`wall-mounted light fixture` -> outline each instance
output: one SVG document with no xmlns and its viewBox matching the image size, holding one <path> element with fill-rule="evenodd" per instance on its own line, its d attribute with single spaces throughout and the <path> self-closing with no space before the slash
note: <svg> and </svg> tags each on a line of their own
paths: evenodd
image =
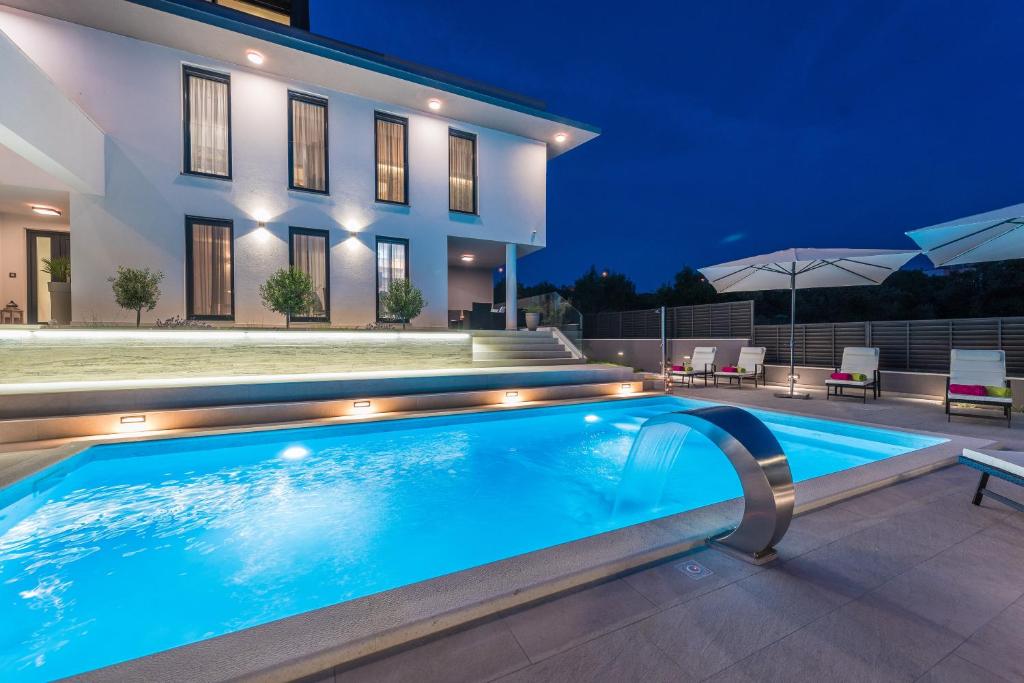
<svg viewBox="0 0 1024 683">
<path fill-rule="evenodd" d="M 633 385 L 630 383 L 621 383 L 619 393 L 624 394 L 633 393 Z"/>
<path fill-rule="evenodd" d="M 128 415 L 120 417 L 120 424 L 134 424 L 145 423 L 146 419 L 145 415 Z"/>
<path fill-rule="evenodd" d="M 249 62 L 257 66 L 259 66 L 263 64 L 265 60 L 263 54 L 258 51 L 250 49 L 246 51 L 246 57 Z"/>
<path fill-rule="evenodd" d="M 436 98 L 432 98 L 428 100 L 428 107 L 433 111 L 439 111 L 442 107 L 442 103 L 440 99 Z"/>
<path fill-rule="evenodd" d="M 353 402 L 353 407 L 359 409 L 371 408 L 371 401 L 367 400 L 358 400 Z"/>
<path fill-rule="evenodd" d="M 461 255 L 460 260 L 467 263 L 471 263 L 475 260 L 475 256 L 472 254 L 465 254 Z"/>
<path fill-rule="evenodd" d="M 33 212 L 40 215 L 55 217 L 61 216 L 62 212 L 58 209 L 52 207 L 40 205 L 30 205 Z"/>
<path fill-rule="evenodd" d="M 566 142 L 568 138 L 567 134 L 563 132 L 559 132 L 554 135 L 555 142 L 561 144 Z"/>
</svg>

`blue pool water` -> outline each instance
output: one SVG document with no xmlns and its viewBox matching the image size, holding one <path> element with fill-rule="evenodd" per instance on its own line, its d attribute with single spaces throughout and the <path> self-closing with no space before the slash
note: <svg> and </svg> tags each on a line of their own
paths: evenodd
<svg viewBox="0 0 1024 683">
<path fill-rule="evenodd" d="M 97 446 L 0 493 L 0 680 L 43 680 L 76 673 L 519 554 L 739 496 L 739 483 L 726 459 L 699 435 L 692 435 L 669 473 L 663 496 L 627 519 L 612 514 L 629 449 L 643 421 L 654 415 L 708 404 L 668 397 L 459 416 L 426 418 Z M 941 443 L 943 439 L 813 419 L 755 411 L 781 441 L 797 482 Z"/>
</svg>

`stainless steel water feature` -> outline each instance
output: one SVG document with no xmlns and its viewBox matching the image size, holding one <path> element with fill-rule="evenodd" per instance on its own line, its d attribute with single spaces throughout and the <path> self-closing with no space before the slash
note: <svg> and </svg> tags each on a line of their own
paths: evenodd
<svg viewBox="0 0 1024 683">
<path fill-rule="evenodd" d="M 795 490 L 788 461 L 779 442 L 763 422 L 746 410 L 730 406 L 714 406 L 654 416 L 645 422 L 642 429 L 675 424 L 681 429 L 694 430 L 704 435 L 725 454 L 739 476 L 744 496 L 744 512 L 739 525 L 733 530 L 708 539 L 710 544 L 754 564 L 763 564 L 775 556 L 774 546 L 782 539 L 791 521 L 795 499 Z"/>
</svg>

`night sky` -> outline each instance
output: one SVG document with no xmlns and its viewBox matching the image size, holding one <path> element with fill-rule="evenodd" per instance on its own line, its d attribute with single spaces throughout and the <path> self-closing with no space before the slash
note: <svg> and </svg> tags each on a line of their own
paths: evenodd
<svg viewBox="0 0 1024 683">
<path fill-rule="evenodd" d="M 548 192 L 548 247 L 520 262 L 520 281 L 571 282 L 592 264 L 628 274 L 642 290 L 653 289 L 685 265 L 697 267 L 789 247 L 913 247 L 903 231 L 1024 201 L 1024 78 L 1024 3 L 932 0 L 647 3 L 549 2 L 482 3 L 477 0 L 391 0 L 387 2 L 311 0 L 312 28 L 316 32 L 545 100 L 550 111 L 601 127 L 601 137 L 550 162 Z"/>
</svg>

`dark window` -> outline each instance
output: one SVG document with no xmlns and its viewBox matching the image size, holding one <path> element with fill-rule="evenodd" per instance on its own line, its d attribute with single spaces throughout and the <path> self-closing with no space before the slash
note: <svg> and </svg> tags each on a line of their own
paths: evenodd
<svg viewBox="0 0 1024 683">
<path fill-rule="evenodd" d="M 377 321 L 392 322 L 404 322 L 391 317 L 385 316 L 381 306 L 381 298 L 388 290 L 392 282 L 401 279 L 409 280 L 409 267 L 408 240 L 394 238 L 378 237 L 376 242 L 377 262 Z"/>
<path fill-rule="evenodd" d="M 379 112 L 375 112 L 375 163 L 376 197 L 377 201 L 400 204 L 408 204 L 408 122 L 405 118 Z"/>
<path fill-rule="evenodd" d="M 211 0 L 216 4 L 226 7 L 251 15 L 286 25 L 292 25 L 292 3 L 287 0 Z"/>
<path fill-rule="evenodd" d="M 184 156 L 183 167 L 185 173 L 221 178 L 230 178 L 232 173 L 231 152 L 230 97 L 230 76 L 191 67 L 186 65 L 183 69 L 184 111 Z"/>
<path fill-rule="evenodd" d="M 316 192 L 325 194 L 329 192 L 329 180 L 327 100 L 320 98 L 289 91 L 289 117 L 288 121 L 289 153 L 289 188 L 294 189 Z"/>
<path fill-rule="evenodd" d="M 475 214 L 477 210 L 477 195 L 476 180 L 477 172 L 476 149 L 476 135 L 456 130 L 449 129 L 449 184 L 450 210 L 456 212 Z"/>
<path fill-rule="evenodd" d="M 228 220 L 188 216 L 186 220 L 186 312 L 188 318 L 203 320 L 234 320 L 233 253 L 233 222 Z"/>
<path fill-rule="evenodd" d="M 307 322 L 324 322 L 330 320 L 329 231 L 293 227 L 289 231 L 289 262 L 291 266 L 307 274 L 311 279 L 316 298 L 316 302 L 312 308 L 304 313 L 293 317 L 292 321 Z"/>
</svg>

